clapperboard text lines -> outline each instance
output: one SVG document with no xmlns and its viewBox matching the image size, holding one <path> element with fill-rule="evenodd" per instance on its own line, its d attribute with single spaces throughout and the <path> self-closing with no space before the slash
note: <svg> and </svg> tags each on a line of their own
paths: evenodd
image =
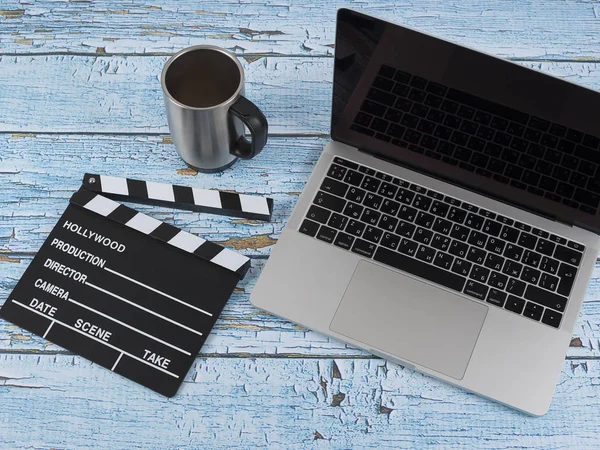
<svg viewBox="0 0 600 450">
<path fill-rule="evenodd" d="M 170 295 L 152 287 L 145 284 L 139 281 L 127 276 L 107 267 L 104 267 L 104 271 L 105 270 L 111 273 L 148 289 L 165 297 L 175 301 L 181 304 L 191 308 L 209 316 L 212 317 L 212 313 L 210 313 L 202 309 L 190 304 Z"/>
<path fill-rule="evenodd" d="M 167 321 L 200 336 L 204 335 L 202 333 L 178 322 L 149 309 L 135 303 L 123 297 L 109 291 L 86 281 L 85 280 L 85 285 L 104 293 L 124 302 Z"/>
<path fill-rule="evenodd" d="M 121 353 L 111 370 L 114 371 L 122 356 L 125 355 L 146 365 L 169 375 L 175 378 L 179 378 L 179 376 L 167 370 L 162 368 L 119 348 L 96 337 L 88 334 L 57 319 L 45 314 L 17 301 L 13 298 L 12 302 L 34 313 L 50 320 L 88 338 L 89 338 Z"/>
<path fill-rule="evenodd" d="M 71 298 L 69 298 L 68 301 L 101 316 L 132 330 L 138 333 L 154 340 L 189 356 L 191 356 L 191 353 L 178 347 L 163 340 L 153 336 L 130 325 L 108 315 L 94 309 Z M 49 328 L 46 333 L 43 337 L 45 338 L 49 330 Z"/>
</svg>

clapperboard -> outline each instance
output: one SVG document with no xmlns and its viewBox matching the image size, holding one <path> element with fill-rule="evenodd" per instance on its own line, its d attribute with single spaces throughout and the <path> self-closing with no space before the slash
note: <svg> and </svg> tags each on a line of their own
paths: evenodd
<svg viewBox="0 0 600 450">
<path fill-rule="evenodd" d="M 99 175 L 85 174 L 82 188 L 72 196 L 69 205 L 0 311 L 0 316 L 104 367 L 169 397 L 175 394 L 236 285 L 250 267 L 249 258 L 116 202 L 109 197 L 242 217 L 269 220 L 274 202 L 267 198 Z"/>
</svg>

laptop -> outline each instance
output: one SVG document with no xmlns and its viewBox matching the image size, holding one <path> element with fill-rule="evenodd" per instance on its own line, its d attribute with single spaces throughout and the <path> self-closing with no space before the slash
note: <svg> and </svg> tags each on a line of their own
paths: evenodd
<svg viewBox="0 0 600 450">
<path fill-rule="evenodd" d="M 251 302 L 258 307 L 406 367 L 440 379 L 532 415 L 543 415 L 549 408 L 600 245 L 600 93 L 429 35 L 344 8 L 337 15 L 331 129 L 332 141 L 326 145 L 301 196 L 251 295 Z"/>
</svg>

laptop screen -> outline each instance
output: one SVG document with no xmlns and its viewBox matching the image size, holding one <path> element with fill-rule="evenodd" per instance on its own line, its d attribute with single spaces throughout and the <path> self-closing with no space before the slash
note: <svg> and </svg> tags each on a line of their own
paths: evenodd
<svg viewBox="0 0 600 450">
<path fill-rule="evenodd" d="M 335 58 L 331 136 L 336 140 L 472 190 L 567 223 L 600 232 L 600 93 L 550 76 L 534 70 L 350 10 L 341 9 L 338 13 Z"/>
</svg>

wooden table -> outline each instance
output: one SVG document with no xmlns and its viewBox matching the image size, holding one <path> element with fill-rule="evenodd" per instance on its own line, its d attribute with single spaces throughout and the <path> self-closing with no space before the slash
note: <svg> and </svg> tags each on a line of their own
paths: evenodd
<svg viewBox="0 0 600 450">
<path fill-rule="evenodd" d="M 0 319 L 0 448 L 59 448 L 411 448 L 600 448 L 600 273 L 597 268 L 576 328 L 549 414 L 535 419 L 393 364 L 251 307 L 249 294 L 328 137 L 335 11 L 344 2 L 323 0 L 212 0 L 50 1 L 0 0 L 0 303 L 4 302 L 57 220 L 86 171 L 209 188 L 232 189 L 271 195 L 276 201 L 273 221 L 269 224 L 140 205 L 139 210 L 251 256 L 253 269 L 231 298 L 177 396 L 168 400 Z M 351 6 L 495 54 L 587 86 L 600 88 L 600 4 L 586 1 L 435 1 L 354 2 Z M 247 73 L 247 95 L 263 109 L 270 122 L 269 144 L 260 156 L 217 175 L 196 174 L 179 159 L 168 133 L 159 83 L 160 70 L 170 55 L 187 46 L 211 43 L 237 52 Z"/>
</svg>

